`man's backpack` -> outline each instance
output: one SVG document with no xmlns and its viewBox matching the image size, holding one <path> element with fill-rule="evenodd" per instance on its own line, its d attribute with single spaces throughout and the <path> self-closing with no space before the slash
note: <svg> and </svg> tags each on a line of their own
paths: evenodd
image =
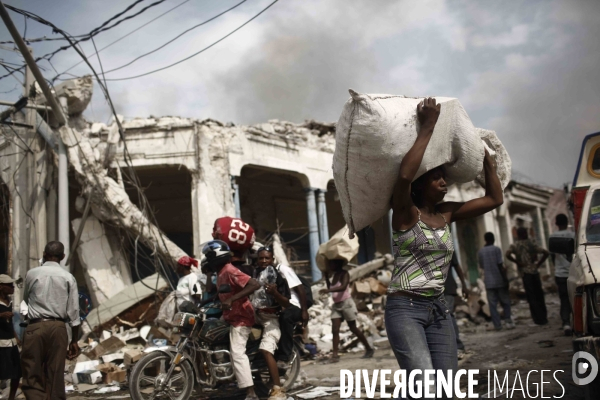
<svg viewBox="0 0 600 400">
<path fill-rule="evenodd" d="M 311 307 L 314 303 L 313 298 L 311 285 L 309 281 L 305 278 L 301 276 L 298 275 L 298 277 L 301 282 L 303 287 L 304 287 L 306 300 L 306 305 L 307 309 Z"/>
</svg>

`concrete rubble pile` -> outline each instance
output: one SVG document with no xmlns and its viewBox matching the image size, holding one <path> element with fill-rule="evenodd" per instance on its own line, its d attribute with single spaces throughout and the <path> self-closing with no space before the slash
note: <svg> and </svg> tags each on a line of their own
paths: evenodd
<svg viewBox="0 0 600 400">
<path fill-rule="evenodd" d="M 92 338 L 87 334 L 78 342 L 82 352 L 76 360 L 68 361 L 65 368 L 65 380 L 67 391 L 88 392 L 97 394 L 114 392 L 125 388 L 127 384 L 127 378 L 131 368 L 144 354 L 144 349 L 151 346 L 160 346 L 169 345 L 177 342 L 179 338 L 173 330 L 147 325 L 137 328 L 126 329 L 122 326 L 114 325 L 111 330 L 103 330 L 99 337 Z"/>
</svg>

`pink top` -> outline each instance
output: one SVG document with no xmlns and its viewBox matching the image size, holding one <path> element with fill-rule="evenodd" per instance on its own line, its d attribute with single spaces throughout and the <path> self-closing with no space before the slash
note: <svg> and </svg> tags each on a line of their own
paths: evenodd
<svg viewBox="0 0 600 400">
<path fill-rule="evenodd" d="M 349 284 L 343 292 L 332 292 L 332 298 L 334 302 L 335 303 L 339 303 L 351 297 Z M 341 286 L 341 282 L 338 281 L 336 284 L 332 285 L 331 286 L 332 289 Z"/>
</svg>

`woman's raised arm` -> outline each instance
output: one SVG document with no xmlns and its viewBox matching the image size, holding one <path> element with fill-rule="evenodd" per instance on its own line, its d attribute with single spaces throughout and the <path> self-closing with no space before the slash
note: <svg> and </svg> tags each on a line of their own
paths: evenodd
<svg viewBox="0 0 600 400">
<path fill-rule="evenodd" d="M 400 166 L 399 176 L 394 189 L 392 200 L 392 206 L 393 212 L 392 225 L 395 230 L 399 230 L 401 225 L 409 223 L 412 219 L 416 218 L 416 212 L 412 210 L 413 203 L 410 195 L 411 189 L 411 184 L 419 168 L 433 132 L 440 113 L 441 108 L 441 104 L 436 104 L 436 100 L 432 98 L 426 98 L 417 107 L 417 116 L 420 123 L 420 128 L 415 142 L 411 148 L 404 157 Z"/>
<path fill-rule="evenodd" d="M 496 208 L 503 204 L 503 192 L 500 181 L 497 175 L 495 166 L 492 158 L 486 150 L 484 160 L 485 190 L 485 194 L 483 197 L 462 203 L 452 202 L 444 203 L 439 206 L 440 212 L 444 214 L 450 214 L 450 220 L 455 221 L 479 216 Z"/>
</svg>

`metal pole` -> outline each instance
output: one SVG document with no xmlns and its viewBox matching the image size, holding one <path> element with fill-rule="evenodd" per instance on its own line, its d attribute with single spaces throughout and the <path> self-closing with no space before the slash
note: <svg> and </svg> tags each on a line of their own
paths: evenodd
<svg viewBox="0 0 600 400">
<path fill-rule="evenodd" d="M 69 255 L 68 256 L 66 261 L 66 265 L 69 266 L 74 253 L 78 247 L 85 224 L 89 215 L 90 207 L 91 205 L 92 193 L 89 193 L 84 210 L 82 218 L 81 218 L 77 233 L 70 251 L 69 253 L 64 252 Z"/>
<path fill-rule="evenodd" d="M 35 169 L 34 154 L 29 150 L 26 155 L 26 162 L 25 169 L 27 185 L 27 194 L 25 197 L 25 206 L 29 214 L 29 218 L 26 225 L 27 229 L 26 245 L 27 263 L 24 267 L 23 276 L 33 267 L 38 264 L 35 262 L 32 266 L 32 258 L 37 261 L 37 257 L 32 257 L 33 253 L 32 248 L 37 248 L 35 241 L 37 235 L 35 233 L 38 221 L 34 216 L 38 216 L 34 212 L 34 181 L 36 177 Z M 31 69 L 27 65 L 25 75 L 25 79 L 24 96 L 28 96 L 31 87 L 34 83 Z M 33 115 L 36 111 L 28 109 L 25 113 L 26 123 L 32 125 L 34 119 Z M 30 140 L 29 142 L 30 134 L 28 129 L 25 138 L 29 143 L 29 147 L 35 152 L 37 146 Z M 26 53 L 31 56 L 31 49 L 26 46 Z M 32 136 L 36 134 L 34 132 Z"/>
<path fill-rule="evenodd" d="M 29 109 L 33 109 L 42 111 L 46 111 L 51 110 L 49 107 L 41 105 L 29 104 L 28 104 L 23 107 Z M 16 103 L 10 101 L 0 100 L 0 105 L 7 106 L 14 106 L 15 104 Z M 28 96 L 28 93 L 26 93 L 26 96 Z"/>
<path fill-rule="evenodd" d="M 8 30 L 20 51 L 37 82 L 54 114 L 54 116 L 58 122 L 60 127 L 66 125 L 67 120 L 60 106 L 50 88 L 46 82 L 34 59 L 29 50 L 12 21 L 5 7 L 0 0 L 0 15 Z M 58 184 L 59 188 L 59 239 L 65 247 L 65 254 L 69 254 L 69 231 L 68 227 L 69 223 L 68 212 L 68 184 L 67 169 L 68 165 L 67 160 L 66 149 L 62 140 L 58 140 L 59 154 L 59 180 Z"/>
<path fill-rule="evenodd" d="M 308 218 L 309 234 L 310 261 L 312 277 L 313 281 L 317 281 L 321 279 L 322 275 L 316 263 L 316 257 L 319 246 L 319 234 L 314 189 L 310 188 L 306 188 L 307 214 Z"/>
<path fill-rule="evenodd" d="M 63 142 L 59 137 L 58 144 L 58 239 L 64 246 L 64 254 L 70 255 L 69 224 L 69 204 L 68 181 L 68 168 L 67 151 Z M 60 264 L 68 270 L 70 270 L 69 265 L 65 262 L 68 261 L 64 258 Z M 67 104 L 67 99 L 61 96 L 60 100 L 66 110 Z"/>
<path fill-rule="evenodd" d="M 37 66 L 33 57 L 30 53 L 26 45 L 12 21 L 7 11 L 2 2 L 0 2 L 0 16 L 14 40 L 21 53 L 39 85 L 47 101 L 54 112 L 55 117 L 61 126 L 66 124 L 66 119 L 62 112 L 60 107 L 53 94 L 46 82 L 41 72 Z"/>
</svg>

